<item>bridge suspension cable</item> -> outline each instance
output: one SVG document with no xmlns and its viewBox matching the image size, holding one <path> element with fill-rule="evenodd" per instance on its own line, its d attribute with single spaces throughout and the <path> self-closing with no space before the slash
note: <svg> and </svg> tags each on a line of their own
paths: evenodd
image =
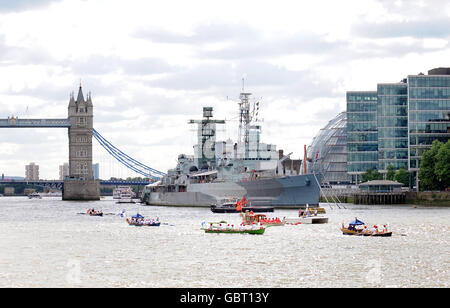
<svg viewBox="0 0 450 308">
<path fill-rule="evenodd" d="M 112 144 L 102 136 L 93 128 L 93 136 L 108 153 L 112 156 L 119 162 L 131 170 L 137 173 L 153 179 L 155 180 L 160 179 L 161 176 L 165 176 L 165 173 L 152 168 L 134 159 L 120 150 Z"/>
</svg>

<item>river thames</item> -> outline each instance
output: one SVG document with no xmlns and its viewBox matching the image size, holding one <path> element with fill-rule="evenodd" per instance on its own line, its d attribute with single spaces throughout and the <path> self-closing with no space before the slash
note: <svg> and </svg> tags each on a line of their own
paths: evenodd
<svg viewBox="0 0 450 308">
<path fill-rule="evenodd" d="M 0 287 L 213 287 L 252 288 L 319 287 L 450 287 L 450 207 L 370 206 L 346 204 L 339 210 L 335 205 L 321 204 L 327 211 L 329 224 L 271 227 L 262 235 L 222 234 L 205 234 L 200 228 L 202 222 L 224 220 L 236 224 L 240 223 L 239 214 L 214 214 L 207 208 L 150 207 L 137 204 L 117 204 L 111 197 L 93 202 L 69 202 L 54 198 L 30 199 L 23 197 L 1 197 L 0 202 Z M 343 221 L 347 223 L 356 217 L 369 225 L 387 223 L 393 234 L 392 238 L 343 236 L 339 229 Z M 149 218 L 158 216 L 164 224 L 159 227 L 132 227 L 117 215 L 123 208 L 130 217 L 137 212 Z M 298 214 L 296 210 L 275 210 L 269 217 L 294 217 Z M 89 208 L 101 209 L 107 215 L 100 217 L 81 215 Z"/>
</svg>

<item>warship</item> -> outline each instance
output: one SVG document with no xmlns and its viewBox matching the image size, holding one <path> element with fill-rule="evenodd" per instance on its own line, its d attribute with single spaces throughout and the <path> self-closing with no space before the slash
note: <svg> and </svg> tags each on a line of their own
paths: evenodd
<svg viewBox="0 0 450 308">
<path fill-rule="evenodd" d="M 245 197 L 252 206 L 271 206 L 277 208 L 295 208 L 308 206 L 313 207 L 318 206 L 319 202 L 321 177 L 317 174 L 299 174 L 301 168 L 286 170 L 285 164 L 291 154 L 281 156 L 275 145 L 260 142 L 261 128 L 262 121 L 258 120 L 259 107 L 260 101 L 250 101 L 251 93 L 241 92 L 239 98 L 239 123 L 238 138 L 236 143 L 230 140 L 216 142 L 216 125 L 225 124 L 225 120 L 213 119 L 213 107 L 203 107 L 203 118 L 199 120 L 189 120 L 189 124 L 198 124 L 197 132 L 198 142 L 194 147 L 194 155 L 179 154 L 176 168 L 168 170 L 168 174 L 155 182 L 146 186 L 141 195 L 141 202 L 147 205 L 166 206 L 192 206 L 209 207 Z"/>
</svg>

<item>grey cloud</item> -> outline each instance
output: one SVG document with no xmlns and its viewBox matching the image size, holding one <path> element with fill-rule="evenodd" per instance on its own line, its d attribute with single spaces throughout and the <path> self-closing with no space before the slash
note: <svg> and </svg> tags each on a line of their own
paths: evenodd
<svg viewBox="0 0 450 308">
<path fill-rule="evenodd" d="M 326 35 L 319 35 L 311 33 L 304 33 L 288 36 L 283 36 L 268 39 L 263 37 L 258 30 L 246 24 L 241 23 L 239 24 L 207 24 L 197 27 L 192 35 L 179 34 L 159 29 L 142 29 L 133 34 L 137 37 L 159 43 L 182 44 L 186 44 L 196 47 L 199 58 L 226 59 L 267 58 L 282 55 L 307 53 L 308 54 L 326 53 L 341 48 L 346 47 L 347 43 L 343 41 L 328 41 Z M 232 42 L 232 46 L 216 51 L 202 51 L 202 45 L 212 43 L 218 43 L 220 42 Z"/>
<path fill-rule="evenodd" d="M 29 10 L 44 7 L 54 2 L 58 2 L 61 0 L 0 0 L 0 12 L 15 12 Z"/>
<path fill-rule="evenodd" d="M 11 46 L 5 44 L 4 35 L 0 34 L 0 64 L 5 65 L 14 65 L 16 64 L 23 65 L 54 64 L 55 62 L 47 51 L 43 49 L 35 48 L 30 48 Z"/>
<path fill-rule="evenodd" d="M 205 24 L 195 29 L 193 35 L 187 35 L 171 32 L 161 29 L 150 28 L 137 30 L 134 34 L 135 37 L 149 40 L 153 42 L 175 44 L 200 44 L 213 43 L 239 39 L 241 40 L 245 39 L 249 40 L 254 39 L 260 36 L 260 34 L 257 30 L 242 24 L 216 24 Z"/>
<path fill-rule="evenodd" d="M 383 0 L 378 0 L 379 4 L 390 14 L 406 16 L 409 20 L 421 18 L 424 16 L 428 16 L 432 19 L 442 19 L 447 17 L 447 12 L 445 6 L 449 7 L 449 3 L 448 0 L 429 0 L 425 1 L 421 0 L 405 0 L 401 1 Z"/>
<path fill-rule="evenodd" d="M 353 32 L 359 36 L 371 38 L 388 38 L 403 37 L 426 38 L 447 38 L 450 34 L 450 20 L 449 17 L 440 19 L 431 18 L 428 20 L 415 20 L 400 22 L 390 22 L 377 24 L 373 23 L 367 23 L 355 25 L 353 28 Z"/>
<path fill-rule="evenodd" d="M 241 89 L 242 76 L 246 76 L 249 87 L 261 93 L 271 93 L 274 95 L 280 95 L 293 94 L 301 98 L 310 98 L 320 96 L 333 96 L 332 89 L 332 85 L 321 79 L 310 71 L 292 71 L 285 68 L 266 63 L 262 61 L 250 60 L 246 61 L 239 61 L 232 67 L 229 63 L 213 64 L 205 64 L 196 68 L 182 71 L 169 75 L 163 79 L 152 81 L 153 86 L 186 90 L 203 90 L 212 91 L 224 97 L 228 95 L 233 94 Z"/>
<path fill-rule="evenodd" d="M 86 59 L 64 63 L 70 66 L 75 74 L 83 74 L 100 75 L 109 73 L 122 71 L 123 73 L 131 75 L 147 75 L 164 73 L 169 72 L 174 70 L 174 68 L 166 62 L 160 59 L 156 58 L 125 59 L 115 56 L 109 56 L 93 55 Z"/>
<path fill-rule="evenodd" d="M 237 41 L 234 45 L 217 51 L 212 51 L 200 52 L 201 56 L 210 58 L 227 59 L 240 59 L 271 58 L 279 56 L 297 54 L 327 54 L 343 48 L 347 47 L 348 43 L 342 41 L 330 42 L 326 40 L 326 36 L 322 35 L 314 35 L 309 33 L 290 37 L 282 37 L 269 40 L 263 39 L 257 40 L 251 40 L 247 42 L 241 42 Z"/>
</svg>

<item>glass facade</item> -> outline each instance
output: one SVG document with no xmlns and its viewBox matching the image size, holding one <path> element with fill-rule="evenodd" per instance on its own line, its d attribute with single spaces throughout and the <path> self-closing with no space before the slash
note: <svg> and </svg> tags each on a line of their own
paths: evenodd
<svg viewBox="0 0 450 308">
<path fill-rule="evenodd" d="M 420 165 L 421 157 L 424 151 L 430 148 L 433 140 L 439 140 L 445 143 L 450 137 L 450 75 L 410 75 L 408 78 L 408 103 L 409 101 L 408 118 L 409 148 L 409 171 L 417 171 Z"/>
<path fill-rule="evenodd" d="M 377 117 L 378 139 L 378 171 L 382 173 L 387 172 L 387 168 L 390 164 L 397 169 L 401 168 L 408 169 L 408 106 L 407 83 L 392 83 L 388 84 L 377 84 Z"/>
<path fill-rule="evenodd" d="M 347 172 L 347 133 L 346 124 L 347 118 L 345 112 L 342 112 L 329 122 L 325 127 L 321 129 L 317 136 L 313 140 L 312 144 L 307 148 L 307 156 L 312 160 L 307 165 L 307 173 L 318 173 L 322 175 L 324 183 L 335 184 L 349 184 L 351 179 Z"/>
<path fill-rule="evenodd" d="M 357 182 L 356 178 L 358 174 L 362 174 L 368 169 L 378 169 L 378 141 L 377 118 L 377 91 L 352 91 L 346 93 L 347 109 L 347 168 L 348 172 L 353 178 L 352 182 Z"/>
</svg>

